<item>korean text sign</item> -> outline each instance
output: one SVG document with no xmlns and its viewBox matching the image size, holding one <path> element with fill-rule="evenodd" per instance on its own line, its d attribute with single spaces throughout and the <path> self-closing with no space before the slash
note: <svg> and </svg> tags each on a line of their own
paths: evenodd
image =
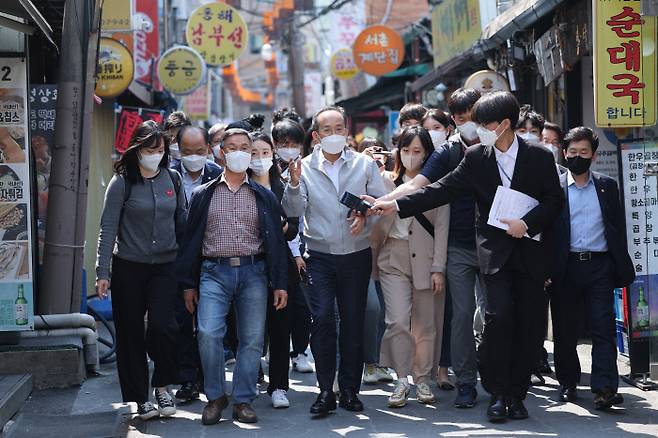
<svg viewBox="0 0 658 438">
<path fill-rule="evenodd" d="M 166 51 L 160 58 L 157 69 L 158 74 L 158 78 L 163 87 L 174 94 L 184 95 L 193 92 L 202 82 L 205 79 L 206 71 L 205 63 L 201 57 L 194 49 L 184 46 L 175 46 Z"/>
<path fill-rule="evenodd" d="M 481 32 L 480 6 L 478 0 L 446 0 L 434 7 L 432 14 L 432 31 L 434 64 L 436 68 L 454 57 L 468 50 L 480 38 Z"/>
<path fill-rule="evenodd" d="M 595 87 L 594 100 L 596 125 L 600 127 L 629 127 L 650 126 L 656 124 L 656 77 L 657 73 L 656 42 L 656 18 L 640 15 L 641 1 L 603 0 L 594 0 L 594 79 Z"/>
<path fill-rule="evenodd" d="M 398 33 L 389 27 L 380 25 L 375 25 L 367 28 L 360 33 L 355 42 L 353 48 L 353 54 L 357 67 L 364 72 L 376 76 L 381 76 L 397 70 L 404 60 L 405 51 L 402 39 Z"/>
</svg>

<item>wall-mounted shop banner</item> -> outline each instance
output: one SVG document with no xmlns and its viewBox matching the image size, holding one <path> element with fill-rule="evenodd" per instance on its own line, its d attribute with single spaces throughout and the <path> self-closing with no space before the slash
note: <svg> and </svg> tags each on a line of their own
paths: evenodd
<svg viewBox="0 0 658 438">
<path fill-rule="evenodd" d="M 187 23 L 186 30 L 186 41 L 188 45 L 198 51 L 208 65 L 215 66 L 223 66 L 228 65 L 238 59 L 248 45 L 248 29 L 244 20 L 238 11 L 230 5 L 220 2 L 203 5 L 193 11 Z"/>
<path fill-rule="evenodd" d="M 397 70 L 404 60 L 405 50 L 401 35 L 387 26 L 375 25 L 367 28 L 361 32 L 354 43 L 353 50 L 353 54 L 355 62 L 358 68 L 364 72 L 376 76 L 381 76 L 391 72 Z"/>
<path fill-rule="evenodd" d="M 206 65 L 203 59 L 197 51 L 189 47 L 183 46 L 175 46 L 166 51 L 160 58 L 157 69 L 159 81 L 165 89 L 175 94 L 184 95 L 191 93 L 198 88 L 206 76 Z"/>
<path fill-rule="evenodd" d="M 342 80 L 349 80 L 353 78 L 358 74 L 359 70 L 356 66 L 352 50 L 344 48 L 337 50 L 332 56 L 330 62 L 332 75 L 337 79 Z"/>
<path fill-rule="evenodd" d="M 132 18 L 133 4 L 132 0 L 104 0 L 101 19 L 101 29 L 103 32 L 124 31 L 132 31 Z M 157 4 L 157 1 L 152 2 Z"/>
<path fill-rule="evenodd" d="M 159 46 L 158 1 L 150 0 L 136 0 L 136 20 L 139 20 L 139 25 L 134 34 L 134 39 L 133 52 L 135 64 L 135 79 L 141 83 L 150 85 L 156 76 L 153 71 L 155 69 L 157 59 L 160 53 Z"/>
<path fill-rule="evenodd" d="M 163 113 L 158 111 L 148 110 L 140 108 L 124 108 L 118 107 L 117 111 L 119 114 L 115 137 L 115 142 L 114 146 L 118 154 L 123 154 L 130 145 L 130 140 L 134 132 L 142 122 L 149 120 L 153 120 L 160 124 L 163 122 Z"/>
<path fill-rule="evenodd" d="M 134 63 L 130 50 L 120 42 L 110 38 L 101 37 L 99 44 L 99 52 L 97 70 L 97 82 L 95 91 L 96 95 L 106 98 L 112 98 L 121 94 L 129 87 L 134 75 Z"/>
<path fill-rule="evenodd" d="M 630 127 L 651 126 L 656 124 L 656 85 L 657 67 L 656 46 L 657 42 L 656 17 L 641 16 L 641 1 L 625 0 L 593 0 L 594 32 L 594 88 L 595 124 L 600 127 Z"/>
<path fill-rule="evenodd" d="M 471 48 L 475 42 L 479 40 L 481 33 L 481 26 L 479 0 L 445 0 L 440 4 L 435 6 L 432 12 L 432 41 L 434 66 L 438 67 L 447 61 Z"/>
<path fill-rule="evenodd" d="M 0 331 L 28 330 L 33 328 L 33 270 L 32 261 L 33 241 L 30 168 L 31 152 L 29 145 L 27 104 L 26 58 L 0 58 Z"/>
<path fill-rule="evenodd" d="M 182 103 L 182 109 L 191 120 L 200 121 L 207 121 L 210 116 L 210 109 L 212 98 L 209 82 L 206 82 L 203 86 L 199 87 L 193 92 L 185 96 Z"/>
</svg>

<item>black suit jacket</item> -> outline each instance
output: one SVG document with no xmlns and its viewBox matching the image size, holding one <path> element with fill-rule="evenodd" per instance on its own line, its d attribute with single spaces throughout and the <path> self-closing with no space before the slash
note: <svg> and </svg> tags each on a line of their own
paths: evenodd
<svg viewBox="0 0 658 438">
<path fill-rule="evenodd" d="M 616 181 L 605 175 L 592 171 L 592 176 L 598 198 L 603 220 L 604 232 L 609 252 L 615 265 L 615 287 L 625 287 L 632 283 L 635 277 L 634 267 L 627 250 L 624 212 L 621 206 L 619 193 Z M 567 263 L 570 250 L 571 225 L 570 220 L 570 212 L 568 198 L 568 184 L 567 173 L 560 175 L 560 184 L 567 200 L 561 214 L 551 232 L 552 241 L 554 245 L 552 259 L 554 263 L 551 276 L 554 286 L 562 287 L 566 280 Z"/>
<path fill-rule="evenodd" d="M 515 239 L 502 230 L 487 224 L 490 209 L 498 186 L 502 185 L 493 147 L 479 144 L 468 148 L 464 158 L 455 170 L 438 181 L 418 192 L 398 200 L 400 217 L 409 217 L 451 202 L 470 193 L 474 195 L 478 212 L 476 220 L 476 232 L 479 263 L 483 274 L 494 274 L 504 266 L 513 251 L 521 251 L 519 259 L 525 264 L 519 267 L 537 278 L 547 279 L 548 275 L 548 265 L 546 261 L 549 251 L 544 238 L 539 242 L 527 238 Z M 564 195 L 560 187 L 553 156 L 546 147 L 530 146 L 523 140 L 517 137 L 519 145 L 511 188 L 524 193 L 539 201 L 539 205 L 522 218 L 528 226 L 528 235 L 534 236 L 542 232 L 555 221 L 564 204 Z"/>
</svg>

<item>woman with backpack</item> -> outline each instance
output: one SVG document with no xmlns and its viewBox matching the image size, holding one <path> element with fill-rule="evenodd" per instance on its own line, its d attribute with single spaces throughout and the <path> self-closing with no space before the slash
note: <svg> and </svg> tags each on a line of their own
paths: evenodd
<svg viewBox="0 0 658 438">
<path fill-rule="evenodd" d="M 123 402 L 137 402 L 139 417 L 144 420 L 159 416 L 172 416 L 177 411 L 166 385 L 177 383 L 177 355 L 175 349 L 178 331 L 174 310 L 177 287 L 174 265 L 186 218 L 186 200 L 179 173 L 168 168 L 169 158 L 168 137 L 155 121 L 146 121 L 137 128 L 131 139 L 130 146 L 115 165 L 115 174 L 107 187 L 99 234 L 96 269 L 98 298 L 105 299 L 111 281 L 113 317 L 117 336 L 117 364 Z M 151 382 L 158 408 L 150 401 L 147 353 L 155 365 Z M 144 316 L 148 311 L 148 322 L 144 336 Z"/>
</svg>

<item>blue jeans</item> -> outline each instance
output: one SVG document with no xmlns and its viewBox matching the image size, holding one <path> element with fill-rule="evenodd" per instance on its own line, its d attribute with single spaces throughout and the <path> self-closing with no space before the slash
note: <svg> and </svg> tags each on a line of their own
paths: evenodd
<svg viewBox="0 0 658 438">
<path fill-rule="evenodd" d="M 224 369 L 225 364 L 223 342 L 227 327 L 226 319 L 232 303 L 235 307 L 238 336 L 238 347 L 236 364 L 234 369 L 232 394 L 234 403 L 250 403 L 257 397 L 257 382 L 259 371 L 261 353 L 263 348 L 267 301 L 268 301 L 267 270 L 265 262 L 260 261 L 253 264 L 236 267 L 204 260 L 202 264 L 199 291 L 200 296 L 197 314 L 198 322 L 198 342 L 204 376 L 204 388 L 208 400 L 215 400 L 227 393 Z"/>
</svg>

